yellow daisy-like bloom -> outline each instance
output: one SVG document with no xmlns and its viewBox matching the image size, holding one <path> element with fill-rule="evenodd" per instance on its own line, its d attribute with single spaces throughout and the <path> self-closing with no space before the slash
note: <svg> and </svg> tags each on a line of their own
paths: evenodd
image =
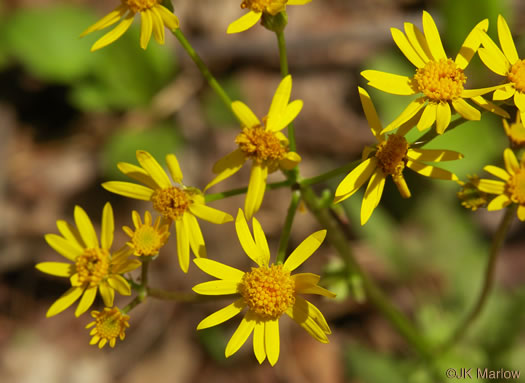
<svg viewBox="0 0 525 383">
<path fill-rule="evenodd" d="M 521 112 L 518 110 L 516 118 L 516 122 L 509 124 L 506 119 L 502 119 L 505 132 L 507 136 L 511 142 L 513 146 L 518 147 L 525 147 L 525 127 L 521 119 Z"/>
<path fill-rule="evenodd" d="M 143 224 L 138 212 L 134 211 L 132 213 L 132 218 L 135 228 L 134 232 L 130 227 L 126 226 L 123 227 L 124 232 L 132 239 L 127 244 L 132 248 L 135 256 L 156 256 L 161 248 L 164 246 L 170 234 L 169 229 L 169 224 L 161 224 L 161 220 L 159 216 L 152 225 L 152 217 L 150 212 L 146 210 L 144 222 Z"/>
<path fill-rule="evenodd" d="M 256 358 L 261 364 L 267 357 L 272 367 L 278 361 L 280 347 L 279 334 L 279 319 L 283 314 L 287 314 L 317 340 L 323 343 L 328 343 L 327 334 L 332 333 L 321 312 L 312 304 L 297 294 L 316 294 L 334 298 L 335 294 L 319 286 L 320 276 L 310 273 L 290 274 L 305 261 L 306 261 L 321 244 L 325 238 L 326 230 L 315 232 L 304 240 L 290 255 L 284 264 L 269 264 L 270 252 L 266 238 L 259 222 L 254 217 L 252 221 L 254 235 L 253 238 L 243 212 L 239 209 L 236 221 L 236 231 L 243 250 L 258 265 L 247 272 L 242 271 L 209 259 L 193 259 L 199 269 L 219 280 L 201 283 L 192 288 L 196 293 L 206 295 L 220 295 L 237 294 L 241 297 L 229 305 L 203 319 L 197 326 L 198 330 L 215 326 L 228 320 L 247 308 L 247 312 L 228 343 L 225 352 L 226 357 L 233 355 L 246 341 L 253 331 L 253 347 Z"/>
<path fill-rule="evenodd" d="M 413 23 L 404 23 L 405 33 L 395 28 L 390 28 L 395 43 L 407 58 L 416 68 L 416 74 L 412 77 L 403 76 L 374 70 L 365 70 L 360 74 L 368 80 L 368 84 L 385 92 L 400 95 L 411 95 L 422 94 L 422 96 L 411 102 L 398 118 L 386 127 L 383 132 L 394 130 L 402 124 L 423 110 L 417 123 L 417 128 L 421 131 L 431 127 L 435 121 L 437 133 L 442 134 L 449 125 L 451 118 L 451 106 L 459 115 L 468 120 L 479 120 L 481 116 L 480 112 L 464 100 L 469 98 L 475 103 L 488 110 L 504 117 L 509 117 L 506 112 L 494 104 L 484 99 L 482 95 L 492 91 L 496 87 L 479 89 L 465 89 L 466 78 L 464 71 L 480 45 L 480 31 L 488 30 L 488 20 L 483 20 L 468 35 L 455 59 L 448 58 L 444 50 L 437 27 L 429 13 L 423 12 L 423 34 Z"/>
<path fill-rule="evenodd" d="M 93 311 L 90 313 L 95 320 L 86 325 L 86 328 L 94 327 L 89 334 L 93 337 L 91 338 L 90 345 L 98 344 L 99 349 L 104 347 L 109 342 L 110 347 L 114 348 L 117 338 L 124 341 L 126 329 L 129 327 L 129 316 L 122 313 L 116 306 L 112 308 L 105 308 L 103 312 Z"/>
<path fill-rule="evenodd" d="M 207 206 L 203 194 L 199 189 L 183 185 L 183 176 L 176 156 L 172 154 L 166 155 L 166 162 L 172 178 L 176 185 L 172 184 L 167 174 L 157 161 L 147 151 L 139 150 L 135 153 L 140 166 L 122 162 L 118 163 L 119 170 L 126 175 L 140 182 L 146 186 L 128 182 L 114 181 L 106 182 L 101 185 L 107 190 L 123 196 L 152 202 L 154 209 L 160 213 L 164 219 L 175 223 L 178 256 L 181 269 L 185 272 L 188 272 L 190 247 L 196 257 L 206 257 L 206 251 L 204 239 L 196 217 L 217 224 L 229 222 L 234 219 L 231 215 Z"/>
<path fill-rule="evenodd" d="M 83 37 L 88 34 L 108 27 L 122 20 L 117 26 L 94 43 L 90 51 L 95 51 L 104 47 L 112 43 L 122 36 L 130 27 L 136 14 L 139 13 L 141 17 L 141 22 L 140 45 L 142 49 L 147 49 L 152 33 L 156 41 L 160 44 L 164 44 L 165 38 L 165 27 L 172 31 L 179 29 L 179 20 L 171 11 L 162 5 L 160 0 L 121 0 L 121 4 L 115 9 L 96 23 L 84 31 L 79 37 Z"/>
<path fill-rule="evenodd" d="M 520 221 L 525 221 L 525 154 L 521 159 L 520 163 L 511 149 L 505 148 L 503 155 L 506 170 L 495 166 L 489 165 L 484 167 L 485 171 L 503 180 L 503 181 L 484 179 L 479 179 L 477 187 L 482 191 L 488 193 L 498 195 L 487 205 L 487 210 L 492 211 L 501 209 L 506 207 L 512 203 L 518 204 L 517 215 Z"/>
<path fill-rule="evenodd" d="M 113 241 L 114 229 L 113 211 L 110 203 L 105 204 L 102 215 L 101 236 L 100 245 L 92 223 L 85 211 L 80 206 L 75 206 L 74 215 L 76 228 L 61 220 L 57 221 L 57 227 L 62 236 L 54 234 L 46 234 L 45 239 L 50 246 L 60 254 L 74 263 L 52 262 L 43 262 L 36 265 L 37 269 L 45 273 L 70 279 L 72 287 L 57 300 L 48 310 L 46 316 L 51 317 L 63 311 L 73 304 L 82 296 L 75 312 L 77 317 L 84 313 L 93 304 L 98 289 L 105 305 L 109 307 L 113 305 L 115 290 L 124 295 L 131 295 L 131 289 L 127 281 L 120 275 L 138 268 L 141 264 L 141 261 L 128 259 L 131 254 L 127 246 L 111 255 L 110 250 Z"/>
<path fill-rule="evenodd" d="M 490 70 L 499 75 L 506 77 L 506 82 L 500 85 L 493 95 L 493 100 L 506 100 L 512 97 L 515 105 L 519 109 L 521 116 L 521 120 L 525 121 L 525 59 L 520 59 L 517 52 L 509 27 L 503 16 L 499 15 L 497 23 L 498 34 L 501 50 L 486 33 L 481 34 L 482 42 L 483 47 L 478 50 L 479 57 L 482 61 Z"/>
<path fill-rule="evenodd" d="M 232 103 L 233 111 L 241 123 L 241 133 L 234 139 L 238 146 L 236 150 L 218 161 L 213 168 L 213 172 L 218 175 L 206 186 L 205 190 L 231 176 L 241 169 L 246 160 L 252 160 L 251 172 L 244 209 L 249 220 L 260 208 L 265 193 L 267 176 L 280 168 L 287 170 L 293 169 L 302 159 L 297 153 L 288 150 L 288 140 L 281 131 L 294 120 L 302 108 L 303 103 L 300 99 L 289 103 L 292 85 L 292 79 L 289 74 L 280 83 L 273 97 L 268 116 L 263 119 L 263 124 L 244 103 L 237 101 Z"/>
<path fill-rule="evenodd" d="M 334 203 L 338 203 L 350 197 L 370 178 L 368 185 L 363 198 L 361 212 L 361 225 L 365 224 L 380 201 L 387 176 L 391 176 L 403 198 L 409 198 L 411 195 L 402 173 L 406 167 L 424 176 L 446 180 L 458 180 L 454 173 L 423 163 L 427 161 L 436 162 L 462 159 L 463 155 L 455 151 L 412 148 L 404 136 L 412 127 L 414 122 L 411 120 L 399 127 L 396 133 L 385 136 L 378 116 L 369 95 L 363 88 L 359 88 L 360 97 L 363 108 L 372 132 L 379 143 L 373 148 L 367 147 L 363 152 L 363 162 L 352 170 L 340 183 L 336 189 Z"/>
<path fill-rule="evenodd" d="M 249 12 L 230 24 L 227 29 L 227 33 L 230 34 L 242 32 L 254 26 L 261 18 L 264 13 L 269 14 L 274 16 L 281 12 L 285 11 L 287 5 L 303 5 L 312 1 L 310 0 L 243 0 L 241 4 L 241 9 L 249 9 Z"/>
</svg>

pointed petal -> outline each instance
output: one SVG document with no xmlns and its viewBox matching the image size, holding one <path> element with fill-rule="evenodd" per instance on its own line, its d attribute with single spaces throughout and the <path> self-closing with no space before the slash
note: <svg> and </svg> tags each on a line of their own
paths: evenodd
<svg viewBox="0 0 525 383">
<path fill-rule="evenodd" d="M 427 105 L 426 98 L 424 97 L 420 97 L 410 103 L 397 118 L 388 125 L 383 129 L 382 133 L 388 132 L 397 128 L 403 124 L 408 121 L 418 113 L 421 109 Z"/>
<path fill-rule="evenodd" d="M 244 209 L 248 220 L 252 218 L 254 214 L 258 211 L 262 203 L 264 197 L 266 186 L 266 181 L 268 173 L 268 167 L 258 164 L 255 161 L 252 166 L 248 188 L 246 196 Z"/>
<path fill-rule="evenodd" d="M 273 118 L 268 117 L 267 124 L 266 126 L 268 130 L 276 132 L 281 130 L 288 126 L 291 122 L 295 119 L 302 109 L 303 105 L 303 100 L 294 100 L 286 106 L 280 115 Z"/>
<path fill-rule="evenodd" d="M 508 84 L 503 84 L 503 86 L 493 92 L 493 100 L 498 101 L 506 100 L 513 96 L 516 90 L 512 85 Z"/>
<path fill-rule="evenodd" d="M 281 169 L 287 170 L 291 170 L 297 166 L 301 161 L 302 159 L 300 155 L 295 152 L 288 152 L 285 157 L 285 158 L 279 161 L 279 165 Z"/>
<path fill-rule="evenodd" d="M 479 96 L 484 95 L 493 91 L 500 89 L 505 86 L 505 84 L 502 84 L 498 85 L 484 88 L 472 89 L 464 89 L 461 93 L 461 97 L 464 98 L 473 98 Z"/>
<path fill-rule="evenodd" d="M 198 294 L 205 295 L 224 295 L 235 294 L 239 293 L 239 281 L 235 280 L 215 280 L 198 284 L 191 289 Z"/>
<path fill-rule="evenodd" d="M 160 188 L 168 188 L 172 186 L 171 182 L 165 171 L 149 152 L 141 150 L 136 151 L 136 157 L 140 164 L 152 178 L 159 187 Z"/>
<path fill-rule="evenodd" d="M 152 21 L 152 13 L 150 9 L 146 9 L 140 12 L 141 20 L 140 44 L 142 49 L 146 49 L 149 43 L 151 36 L 153 28 Z"/>
<path fill-rule="evenodd" d="M 291 277 L 295 282 L 295 286 L 296 292 L 305 288 L 308 288 L 317 285 L 317 284 L 320 280 L 320 276 L 316 274 L 310 273 L 299 273 L 291 275 Z"/>
<path fill-rule="evenodd" d="M 432 166 L 433 165 L 424 164 L 420 162 L 409 160 L 406 164 L 407 167 L 421 175 L 428 177 L 440 179 L 445 180 L 458 180 L 455 174 L 443 169 Z"/>
<path fill-rule="evenodd" d="M 63 311 L 69 307 L 78 300 L 78 299 L 82 294 L 84 290 L 83 288 L 76 287 L 72 287 L 67 291 L 51 305 L 46 314 L 46 317 L 51 317 Z"/>
<path fill-rule="evenodd" d="M 424 34 L 428 43 L 429 48 L 434 60 L 447 59 L 447 56 L 444 50 L 437 27 L 431 15 L 427 12 L 423 10 L 423 28 Z"/>
<path fill-rule="evenodd" d="M 311 2 L 313 0 L 288 0 L 286 4 L 289 5 L 304 5 Z"/>
<path fill-rule="evenodd" d="M 381 198 L 385 182 L 386 177 L 380 169 L 376 169 L 376 171 L 371 177 L 363 198 L 361 210 L 361 225 L 365 225 L 368 220 L 379 203 Z"/>
<path fill-rule="evenodd" d="M 148 173 L 142 168 L 138 166 L 129 163 L 123 162 L 119 162 L 117 165 L 118 168 L 122 173 L 135 180 L 138 181 L 153 190 L 158 188 L 158 186 Z"/>
<path fill-rule="evenodd" d="M 159 13 L 161 17 L 164 24 L 169 30 L 174 31 L 179 28 L 179 21 L 177 17 L 169 10 L 163 6 L 159 5 L 154 8 L 159 12 Z"/>
<path fill-rule="evenodd" d="M 86 289 L 84 292 L 75 312 L 75 316 L 78 317 L 87 311 L 92 305 L 95 299 L 97 291 L 97 286 L 93 287 L 91 287 Z"/>
<path fill-rule="evenodd" d="M 514 153 L 511 149 L 507 148 L 506 147 L 503 154 L 504 158 L 505 166 L 507 170 L 510 174 L 514 174 L 520 170 L 520 167 L 516 157 Z"/>
<path fill-rule="evenodd" d="M 418 27 L 411 23 L 405 22 L 404 27 L 405 33 L 408 40 L 417 53 L 422 59 L 426 63 L 431 60 L 432 56 L 425 37 Z"/>
<path fill-rule="evenodd" d="M 506 58 L 507 58 L 511 65 L 515 64 L 519 59 L 518 53 L 513 39 L 510 30 L 506 21 L 502 15 L 498 15 L 497 25 L 498 29 L 498 35 L 501 48 Z"/>
<path fill-rule="evenodd" d="M 486 110 L 487 110 L 504 118 L 510 118 L 510 116 L 505 110 L 493 103 L 485 99 L 481 96 L 477 96 L 479 97 L 475 97 L 471 98 L 472 101 Z"/>
<path fill-rule="evenodd" d="M 430 149 L 414 148 L 409 148 L 407 153 L 407 157 L 411 160 L 415 161 L 434 162 L 438 162 L 456 160 L 462 159 L 463 155 L 459 152 L 447 150 Z"/>
<path fill-rule="evenodd" d="M 243 298 L 241 298 L 229 305 L 213 313 L 202 320 L 197 326 L 197 330 L 200 330 L 215 326 L 224 322 L 230 319 L 241 312 L 245 306 Z"/>
<path fill-rule="evenodd" d="M 481 116 L 481 112 L 469 104 L 464 100 L 462 98 L 458 98 L 454 100 L 453 99 L 452 104 L 453 108 L 464 118 L 468 120 L 480 120 Z"/>
<path fill-rule="evenodd" d="M 506 76 L 507 72 L 510 68 L 511 64 L 500 49 L 486 33 L 480 33 L 480 36 L 483 47 L 478 49 L 478 54 L 483 63 L 491 70 L 496 73 L 502 76 Z"/>
<path fill-rule="evenodd" d="M 102 214 L 101 233 L 101 244 L 103 249 L 109 250 L 113 242 L 114 232 L 114 224 L 113 209 L 108 201 L 104 206 Z"/>
<path fill-rule="evenodd" d="M 131 288 L 128 282 L 120 275 L 113 274 L 115 275 L 111 275 L 108 279 L 108 282 L 110 287 L 116 290 L 122 295 L 127 296 L 131 295 Z"/>
<path fill-rule="evenodd" d="M 100 296 L 101 294 L 105 306 L 108 307 L 112 307 L 113 305 L 115 293 L 114 295 L 114 289 L 110 287 L 108 283 L 107 282 L 103 282 L 99 284 L 99 288 Z"/>
<path fill-rule="evenodd" d="M 436 130 L 438 134 L 442 134 L 448 126 L 450 122 L 451 118 L 451 111 L 450 106 L 448 102 L 441 102 L 437 104 L 436 119 Z"/>
<path fill-rule="evenodd" d="M 180 267 L 184 273 L 188 272 L 189 265 L 190 251 L 189 236 L 187 230 L 188 229 L 181 219 L 180 220 L 175 221 L 176 230 L 177 248 L 177 253 Z"/>
<path fill-rule="evenodd" d="M 524 110 L 525 112 L 525 94 L 518 90 L 516 90 L 516 91 L 514 94 L 514 102 L 517 108 L 523 113 Z"/>
<path fill-rule="evenodd" d="M 83 37 L 92 32 L 103 29 L 114 24 L 119 21 L 122 16 L 127 12 L 128 9 L 123 3 L 116 8 L 108 14 L 91 26 L 81 33 L 79 37 Z"/>
<path fill-rule="evenodd" d="M 467 67 L 470 61 L 475 54 L 479 47 L 481 43 L 481 33 L 488 31 L 488 19 L 484 19 L 476 25 L 466 38 L 461 47 L 459 52 L 456 57 L 455 62 L 457 67 L 463 70 Z"/>
<path fill-rule="evenodd" d="M 256 24 L 260 20 L 262 16 L 262 12 L 255 12 L 251 11 L 249 12 L 230 24 L 227 29 L 227 33 L 230 34 L 242 32 L 250 28 Z"/>
<path fill-rule="evenodd" d="M 168 154 L 166 157 L 166 162 L 168 166 L 169 171 L 173 179 L 176 183 L 182 184 L 183 176 L 179 163 L 175 155 L 173 154 Z"/>
<path fill-rule="evenodd" d="M 302 327 L 315 339 L 323 343 L 328 343 L 328 339 L 325 332 L 317 323 L 311 315 L 309 308 L 305 300 L 300 297 L 296 297 L 296 302 L 293 306 L 288 308 L 286 314 Z"/>
<path fill-rule="evenodd" d="M 267 263 L 263 263 L 265 258 L 260 248 L 256 244 L 251 234 L 244 214 L 240 208 L 238 212 L 235 223 L 236 231 L 241 245 L 244 251 L 248 256 L 251 259 L 260 266 L 267 266 Z"/>
<path fill-rule="evenodd" d="M 212 170 L 217 176 L 205 187 L 204 192 L 210 188 L 220 182 L 228 178 L 240 170 L 246 160 L 245 156 L 241 149 L 238 148 L 215 163 Z"/>
<path fill-rule="evenodd" d="M 268 128 L 272 130 L 269 126 L 274 127 L 277 125 L 288 105 L 290 98 L 292 86 L 292 79 L 291 75 L 288 75 L 282 79 L 272 99 L 272 102 L 268 114 Z"/>
<path fill-rule="evenodd" d="M 383 129 L 379 118 L 375 108 L 369 95 L 364 88 L 358 87 L 359 95 L 363 110 L 371 130 L 374 135 L 378 140 L 382 140 L 384 136 L 380 133 Z"/>
<path fill-rule="evenodd" d="M 46 234 L 44 238 L 50 247 L 51 247 L 60 254 L 69 260 L 74 261 L 77 256 L 83 254 L 84 250 L 80 248 L 70 241 L 69 241 L 58 235 L 54 234 Z"/>
<path fill-rule="evenodd" d="M 99 244 L 97 236 L 91 221 L 89 217 L 85 211 L 81 207 L 77 205 L 74 210 L 74 215 L 75 223 L 84 242 L 89 248 L 95 248 L 99 247 Z"/>
<path fill-rule="evenodd" d="M 504 180 L 504 181 L 508 181 L 510 179 L 510 175 L 505 170 L 495 166 L 491 165 L 486 165 L 483 169 L 487 172 L 495 176 Z"/>
<path fill-rule="evenodd" d="M 114 193 L 127 197 L 132 198 L 149 201 L 154 192 L 154 190 L 144 186 L 132 183 L 119 181 L 111 181 L 102 183 L 102 187 L 107 190 Z"/>
<path fill-rule="evenodd" d="M 255 244 L 259 248 L 262 259 L 260 260 L 261 264 L 265 265 L 269 265 L 270 256 L 270 252 L 267 240 L 263 230 L 258 220 L 254 217 L 252 220 L 252 225 L 254 234 Z"/>
<path fill-rule="evenodd" d="M 249 311 L 242 320 L 240 324 L 232 336 L 226 347 L 225 351 L 225 355 L 227 358 L 235 353 L 246 341 L 252 332 L 255 326 L 256 321 L 250 311 Z"/>
<path fill-rule="evenodd" d="M 330 298 L 335 298 L 336 294 L 330 291 L 319 286 L 315 285 L 310 287 L 304 288 L 300 290 L 301 291 L 297 290 L 296 289 L 297 293 L 304 294 L 314 294 L 324 296 Z"/>
<path fill-rule="evenodd" d="M 60 277 L 70 277 L 73 273 L 73 264 L 60 262 L 42 262 L 35 265 L 36 269 L 44 273 Z"/>
<path fill-rule="evenodd" d="M 135 13 L 130 12 L 114 29 L 107 33 L 94 43 L 91 49 L 92 52 L 102 48 L 112 43 L 122 36 L 129 28 L 133 21 Z"/>
<path fill-rule="evenodd" d="M 499 195 L 492 200 L 487 206 L 487 210 L 489 211 L 493 211 L 502 209 L 506 207 L 512 203 L 512 202 L 507 195 L 501 194 L 503 195 Z"/>
<path fill-rule="evenodd" d="M 234 113 L 240 121 L 242 126 L 248 128 L 255 127 L 261 125 L 260 121 L 247 105 L 240 101 L 234 101 L 231 105 Z"/>
<path fill-rule="evenodd" d="M 327 231 L 325 230 L 321 230 L 314 233 L 309 236 L 300 244 L 297 247 L 290 255 L 286 260 L 283 266 L 286 270 L 293 271 L 309 258 L 319 247 L 325 239 Z"/>
<path fill-rule="evenodd" d="M 391 33 L 394 41 L 398 47 L 409 61 L 418 68 L 422 68 L 425 66 L 425 62 L 410 43 L 405 35 L 399 29 L 395 28 L 391 28 Z"/>
<path fill-rule="evenodd" d="M 372 175 L 376 169 L 377 165 L 377 159 L 374 157 L 364 160 L 360 165 L 355 168 L 341 181 L 336 190 L 335 194 L 334 203 L 338 203 L 349 197 L 355 193 Z"/>
<path fill-rule="evenodd" d="M 259 364 L 262 364 L 266 358 L 265 343 L 265 326 L 264 322 L 260 321 L 256 321 L 255 328 L 254 326 L 253 345 L 254 353 Z"/>
<path fill-rule="evenodd" d="M 517 215 L 519 220 L 523 222 L 524 220 L 525 222 L 525 205 L 520 205 L 519 207 L 518 205 Z"/>
<path fill-rule="evenodd" d="M 267 320 L 263 322 L 265 327 L 264 331 L 265 335 L 265 348 L 269 363 L 274 366 L 278 360 L 280 352 L 279 321 L 278 323 L 278 319 Z"/>
<path fill-rule="evenodd" d="M 58 220 L 56 223 L 58 229 L 61 234 L 72 246 L 77 247 L 79 251 L 83 251 L 86 246 L 83 241 L 77 228 L 67 222 L 63 220 Z"/>
<path fill-rule="evenodd" d="M 160 7 L 152 7 L 151 10 L 152 19 L 153 33 L 155 39 L 159 44 L 163 45 L 165 41 L 165 37 L 164 24 L 161 16 L 157 9 Z"/>
<path fill-rule="evenodd" d="M 199 218 L 212 223 L 217 224 L 221 224 L 233 221 L 233 217 L 231 215 L 206 205 L 199 203 L 193 203 L 190 207 L 190 212 Z"/>
<path fill-rule="evenodd" d="M 417 125 L 417 129 L 420 131 L 423 131 L 429 128 L 433 125 L 437 118 L 437 104 L 432 102 L 429 102 L 427 106 L 425 108 Z"/>
<path fill-rule="evenodd" d="M 193 261 L 202 271 L 218 279 L 225 280 L 241 282 L 242 279 L 245 273 L 242 271 L 219 262 L 210 259 L 204 258 L 195 258 Z"/>
<path fill-rule="evenodd" d="M 314 305 L 308 301 L 299 296 L 298 303 L 301 307 L 306 307 L 307 309 L 308 315 L 312 318 L 325 334 L 331 334 L 331 331 L 324 317 L 318 308 Z"/>
<path fill-rule="evenodd" d="M 206 251 L 204 239 L 199 225 L 196 218 L 191 214 L 186 211 L 183 215 L 183 224 L 187 227 L 187 231 L 189 235 L 189 241 L 191 249 L 193 253 L 196 257 L 206 257 Z"/>
<path fill-rule="evenodd" d="M 481 191 L 492 194 L 503 194 L 505 190 L 505 183 L 501 181 L 495 180 L 484 179 L 480 179 L 476 185 L 480 191 Z"/>
<path fill-rule="evenodd" d="M 366 70 L 360 73 L 364 78 L 368 80 L 368 85 L 391 94 L 402 95 L 413 95 L 419 93 L 411 85 L 412 79 L 408 77 L 375 70 Z"/>
</svg>

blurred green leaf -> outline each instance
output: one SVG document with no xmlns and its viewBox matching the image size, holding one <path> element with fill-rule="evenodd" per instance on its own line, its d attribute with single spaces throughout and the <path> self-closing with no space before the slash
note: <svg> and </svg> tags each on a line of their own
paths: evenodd
<svg viewBox="0 0 525 383">
<path fill-rule="evenodd" d="M 408 383 L 406 378 L 410 373 L 410 367 L 406 363 L 402 363 L 387 355 L 378 353 L 357 345 L 347 346 L 345 354 L 345 364 L 347 368 L 347 375 L 351 377 L 357 377 L 364 382 L 371 383 Z"/>
<path fill-rule="evenodd" d="M 220 97 L 210 89 L 206 93 L 203 102 L 203 107 L 206 119 L 213 127 L 230 126 L 234 125 L 237 129 L 238 122 L 231 110 L 226 107 Z M 240 100 L 242 97 L 238 84 L 231 78 L 229 79 L 221 79 L 220 82 L 226 92 L 232 100 Z"/>
<path fill-rule="evenodd" d="M 101 157 L 103 172 L 106 179 L 117 180 L 130 181 L 130 179 L 121 173 L 117 168 L 117 162 L 127 162 L 137 164 L 136 155 L 136 150 L 145 150 L 151 153 L 162 166 L 166 166 L 164 160 L 166 155 L 175 151 L 181 144 L 181 139 L 173 125 L 170 123 L 165 123 L 145 130 L 138 131 L 132 130 L 122 130 L 114 134 L 105 144 L 103 148 Z"/>
</svg>

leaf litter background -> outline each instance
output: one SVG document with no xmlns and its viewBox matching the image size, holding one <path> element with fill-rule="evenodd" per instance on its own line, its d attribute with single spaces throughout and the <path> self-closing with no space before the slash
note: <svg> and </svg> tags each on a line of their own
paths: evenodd
<svg viewBox="0 0 525 383">
<path fill-rule="evenodd" d="M 76 320 L 71 309 L 51 319 L 45 319 L 45 310 L 67 287 L 66 281 L 36 272 L 34 263 L 60 258 L 42 240 L 45 233 L 56 232 L 56 219 L 72 220 L 74 204 L 82 205 L 97 223 L 105 201 L 111 201 L 116 212 L 117 228 L 130 223 L 131 208 L 143 213 L 149 205 L 110 195 L 99 186 L 102 181 L 123 178 L 115 168 L 118 161 L 134 162 L 135 149 L 147 149 L 161 160 L 169 151 L 178 154 L 187 184 L 202 187 L 210 180 L 212 163 L 230 151 L 239 127 L 170 35 L 163 49 L 153 42 L 145 53 L 138 48 L 138 24 L 114 45 L 92 54 L 88 49 L 99 35 L 78 39 L 79 33 L 115 6 L 104 1 L 11 0 L 0 3 L 0 370 L 2 383 L 183 382 L 364 382 L 368 383 L 431 382 L 437 378 L 371 305 L 359 301 L 359 280 L 349 284 L 337 277 L 340 265 L 332 248 L 324 244 L 302 270 L 326 274 L 325 285 L 338 293 L 337 301 L 314 300 L 327 317 L 333 332 L 329 345 L 321 345 L 289 320 L 281 320 L 281 357 L 275 368 L 257 365 L 249 342 L 236 355 L 225 361 L 223 348 L 240 320 L 236 318 L 219 327 L 197 333 L 194 328 L 203 317 L 228 303 L 180 304 L 150 300 L 133 310 L 126 340 L 112 350 L 88 346 L 88 314 Z M 420 25 L 422 9 L 429 10 L 438 22 L 448 52 L 456 52 L 471 26 L 489 16 L 494 37 L 497 13 L 505 14 L 517 39 L 518 49 L 524 53 L 524 5 L 521 1 L 315 0 L 306 7 L 289 7 L 290 24 L 287 30 L 290 68 L 294 78 L 293 97 L 303 99 L 306 104 L 296 123 L 302 175 L 313 176 L 358 158 L 363 145 L 373 142 L 357 97 L 357 85 L 366 85 L 358 73 L 366 68 L 409 74 L 412 69 L 393 44 L 388 30 L 409 21 Z M 340 211 L 348 213 L 347 234 L 359 260 L 392 298 L 436 344 L 443 341 L 469 309 L 478 292 L 492 234 L 501 214 L 463 210 L 455 197 L 456 186 L 408 176 L 414 197 L 404 201 L 390 184 L 379 207 L 366 227 L 358 226 L 360 195 L 350 198 Z M 275 37 L 259 27 L 235 36 L 225 35 L 226 25 L 240 15 L 239 0 L 174 0 L 184 32 L 235 100 L 241 99 L 263 116 L 280 78 Z M 441 377 L 449 367 L 525 369 L 525 256 L 524 225 L 515 222 L 498 263 L 497 283 L 486 310 L 461 344 L 435 361 L 433 368 Z M 466 158 L 450 167 L 462 177 L 479 171 L 484 164 L 499 163 L 506 143 L 500 120 L 484 114 L 481 123 L 470 123 L 436 140 L 434 145 L 463 152 Z M 184 292 L 207 277 L 193 266 L 187 276 L 179 270 L 173 238 L 152 266 L 151 285 Z M 245 269 L 250 266 L 235 237 L 233 225 L 214 226 L 202 223 L 210 257 Z M 269 191 L 259 216 L 275 255 L 289 196 L 287 190 Z M 368 89 L 385 124 L 393 119 L 409 100 Z M 300 211 L 294 224 L 290 249 L 319 227 L 306 211 Z M 471 84 L 495 80 L 476 58 L 470 68 Z M 215 192 L 246 185 L 247 172 L 242 173 L 210 191 Z M 241 196 L 212 204 L 233 214 L 244 201 Z M 336 186 L 338 180 L 317 187 L 319 192 Z M 121 245 L 128 238 L 118 230 L 115 241 Z"/>
</svg>

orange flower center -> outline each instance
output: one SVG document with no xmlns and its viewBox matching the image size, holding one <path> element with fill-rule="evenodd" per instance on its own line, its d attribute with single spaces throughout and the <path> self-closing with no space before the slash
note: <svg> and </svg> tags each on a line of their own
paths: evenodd
<svg viewBox="0 0 525 383">
<path fill-rule="evenodd" d="M 521 205 L 525 205 L 525 168 L 522 168 L 513 175 L 511 177 L 507 183 L 506 190 L 512 201 Z"/>
<path fill-rule="evenodd" d="M 417 84 L 418 90 L 426 95 L 430 99 L 436 101 L 450 101 L 460 97 L 466 81 L 466 77 L 462 69 L 456 67 L 456 64 L 450 59 L 442 59 L 438 61 L 430 61 L 422 68 L 417 69 L 414 79 Z"/>
<path fill-rule="evenodd" d="M 287 0 L 244 0 L 241 4 L 241 8 L 243 9 L 247 8 L 255 12 L 265 12 L 270 14 L 275 15 L 285 10 L 286 6 Z"/>
<path fill-rule="evenodd" d="M 159 0 L 121 0 L 133 13 L 142 12 L 146 10 L 150 9 L 159 4 Z"/>
<path fill-rule="evenodd" d="M 109 341 L 118 337 L 123 338 L 126 329 L 129 325 L 128 321 L 130 317 L 128 315 L 122 314 L 120 310 L 116 308 L 105 308 L 103 312 L 93 311 L 92 315 L 95 319 L 95 323 L 96 335 L 103 339 L 107 339 Z"/>
<path fill-rule="evenodd" d="M 172 185 L 171 187 L 163 189 L 157 189 L 152 196 L 151 199 L 153 203 L 153 207 L 166 218 L 173 220 L 177 220 L 182 217 L 183 213 L 187 210 L 191 203 L 191 199 L 188 192 Z"/>
<path fill-rule="evenodd" d="M 93 248 L 91 249 L 85 249 L 83 254 L 77 257 L 75 261 L 76 266 L 76 270 L 78 274 L 78 281 L 81 286 L 88 284 L 88 287 L 95 287 L 108 275 L 109 269 L 109 260 L 110 256 L 107 250 L 98 248 Z"/>
<path fill-rule="evenodd" d="M 379 161 L 379 166 L 385 174 L 395 176 L 400 176 L 405 166 L 406 156 L 409 146 L 409 144 L 403 136 L 395 134 L 390 134 L 386 140 L 378 144 L 375 156 Z"/>
<path fill-rule="evenodd" d="M 522 92 L 525 91 L 525 60 L 520 60 L 513 64 L 508 74 L 508 80 L 515 84 L 516 89 Z"/>
<path fill-rule="evenodd" d="M 287 150 L 273 132 L 265 130 L 261 125 L 249 128 L 243 128 L 242 132 L 236 137 L 235 141 L 246 156 L 255 160 L 259 163 L 266 162 L 266 161 L 275 162 L 285 158 Z"/>
<path fill-rule="evenodd" d="M 278 318 L 291 306 L 295 303 L 295 281 L 290 276 L 290 272 L 283 269 L 283 265 L 273 265 L 269 267 L 252 268 L 252 271 L 245 273 L 240 286 L 240 293 L 251 310 L 265 319 L 274 319 Z"/>
</svg>

